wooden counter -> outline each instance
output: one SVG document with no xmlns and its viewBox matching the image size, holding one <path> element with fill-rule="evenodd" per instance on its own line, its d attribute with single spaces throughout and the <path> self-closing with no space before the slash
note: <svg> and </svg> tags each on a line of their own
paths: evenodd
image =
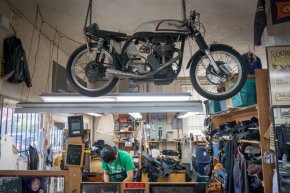
<svg viewBox="0 0 290 193">
<path fill-rule="evenodd" d="M 169 176 L 165 177 L 159 177 L 157 180 L 157 182 L 186 182 L 186 175 L 185 170 L 181 170 L 177 172 L 171 172 Z M 148 174 L 142 172 L 142 182 L 149 182 Z"/>
</svg>

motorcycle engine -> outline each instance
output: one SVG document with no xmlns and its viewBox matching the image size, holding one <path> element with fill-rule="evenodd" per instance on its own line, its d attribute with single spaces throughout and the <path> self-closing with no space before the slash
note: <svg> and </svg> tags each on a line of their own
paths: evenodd
<svg viewBox="0 0 290 193">
<path fill-rule="evenodd" d="M 141 74 L 146 74 L 152 71 L 156 70 L 161 67 L 160 66 L 165 64 L 170 60 L 172 59 L 175 51 L 175 46 L 174 41 L 169 38 L 160 37 L 156 37 L 149 40 L 149 44 L 144 43 L 143 42 L 141 47 L 134 45 L 134 43 L 130 43 L 127 48 L 126 52 L 129 59 L 129 63 L 128 61 L 127 66 L 131 72 Z M 166 68 L 158 73 L 157 76 L 160 75 L 171 76 L 174 72 L 174 71 L 170 65 L 168 68 Z"/>
<path fill-rule="evenodd" d="M 161 44 L 159 45 L 157 45 L 153 50 L 153 54 L 159 62 L 160 64 L 164 64 L 171 59 L 172 59 L 174 52 L 174 44 L 159 43 Z"/>
</svg>

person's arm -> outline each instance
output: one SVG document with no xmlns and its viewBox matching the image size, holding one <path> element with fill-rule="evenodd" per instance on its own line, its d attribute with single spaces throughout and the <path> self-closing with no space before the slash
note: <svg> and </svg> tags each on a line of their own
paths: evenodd
<svg viewBox="0 0 290 193">
<path fill-rule="evenodd" d="M 125 182 L 132 182 L 133 180 L 133 170 L 129 170 L 128 172 L 127 170 L 127 177 L 122 181 Z"/>
<path fill-rule="evenodd" d="M 104 182 L 110 182 L 110 178 L 109 171 L 108 170 L 104 170 L 103 175 Z"/>
<path fill-rule="evenodd" d="M 122 181 L 125 182 L 133 182 L 133 175 L 134 177 L 133 171 L 135 167 L 131 156 L 132 155 L 128 154 L 127 155 L 123 161 L 122 159 L 122 163 L 125 164 L 124 166 L 126 170 L 127 174 L 127 177 Z"/>
</svg>

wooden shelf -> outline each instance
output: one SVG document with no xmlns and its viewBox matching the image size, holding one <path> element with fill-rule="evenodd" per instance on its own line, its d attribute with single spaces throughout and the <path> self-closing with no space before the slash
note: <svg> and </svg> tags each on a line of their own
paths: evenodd
<svg viewBox="0 0 290 193">
<path fill-rule="evenodd" d="M 183 141 L 146 141 L 149 143 L 176 143 L 181 142 Z"/>
<path fill-rule="evenodd" d="M 270 121 L 269 117 L 271 116 L 270 109 L 269 90 L 268 85 L 269 79 L 268 70 L 264 69 L 256 69 L 255 72 L 256 88 L 257 104 L 245 107 L 237 108 L 230 109 L 225 112 L 218 114 L 211 115 L 212 121 L 211 129 L 214 130 L 222 124 L 226 122 L 230 122 L 234 121 L 239 122 L 247 120 L 250 120 L 253 116 L 257 117 L 259 121 L 259 125 L 260 141 L 250 140 L 241 140 L 238 142 L 245 143 L 254 144 L 259 146 L 261 150 L 261 156 L 268 150 L 268 141 L 264 137 L 264 135 L 267 131 L 270 125 Z M 270 165 L 271 164 L 266 164 L 262 161 L 263 179 L 264 193 L 272 193 L 272 184 L 273 178 L 272 180 L 274 164 Z M 226 137 L 223 137 L 223 140 L 230 140 Z"/>
<path fill-rule="evenodd" d="M 130 134 L 136 132 L 134 131 L 114 131 L 115 133 L 124 134 Z"/>
<path fill-rule="evenodd" d="M 213 124 L 212 125 L 212 129 L 214 129 L 226 122 L 237 121 L 241 121 L 248 120 L 252 117 L 258 117 L 258 113 L 257 106 L 256 104 L 250 106 L 237 108 L 229 109 L 223 113 L 211 115 L 212 120 Z"/>
<path fill-rule="evenodd" d="M 63 170 L 0 170 L 0 176 L 43 176 L 60 177 L 66 177 L 68 175 L 67 171 Z"/>
<path fill-rule="evenodd" d="M 181 142 L 181 143 L 184 141 L 146 141 L 149 143 L 176 143 Z M 192 143 L 208 143 L 205 141 L 192 141 Z M 187 141 L 186 143 L 188 143 Z"/>
<path fill-rule="evenodd" d="M 112 141 L 116 143 L 125 144 L 126 142 L 130 142 L 128 141 L 118 141 L 114 140 Z M 131 142 L 129 143 L 133 143 L 135 142 Z"/>
<path fill-rule="evenodd" d="M 260 144 L 260 141 L 252 140 L 240 140 L 237 142 L 245 143 L 256 144 Z"/>
<path fill-rule="evenodd" d="M 256 105 L 251 105 L 246 107 L 242 107 L 229 109 L 226 111 L 219 114 L 215 114 L 211 116 L 214 118 L 219 117 L 219 118 L 224 117 L 230 117 L 234 116 L 248 113 L 252 114 L 256 114 L 258 113 L 257 110 L 257 105 L 255 104 Z"/>
</svg>

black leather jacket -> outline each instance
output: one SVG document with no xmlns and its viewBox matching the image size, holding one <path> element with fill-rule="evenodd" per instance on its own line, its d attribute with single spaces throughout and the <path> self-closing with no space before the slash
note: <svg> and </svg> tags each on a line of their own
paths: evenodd
<svg viewBox="0 0 290 193">
<path fill-rule="evenodd" d="M 20 83 L 24 81 L 25 81 L 27 87 L 32 87 L 30 74 L 29 71 L 28 65 L 25 52 L 22 46 L 21 40 L 14 36 L 7 38 L 4 41 L 4 62 L 5 60 L 4 67 L 4 75 L 5 75 L 13 71 L 15 72 L 9 77 L 7 81 L 11 83 Z"/>
</svg>

